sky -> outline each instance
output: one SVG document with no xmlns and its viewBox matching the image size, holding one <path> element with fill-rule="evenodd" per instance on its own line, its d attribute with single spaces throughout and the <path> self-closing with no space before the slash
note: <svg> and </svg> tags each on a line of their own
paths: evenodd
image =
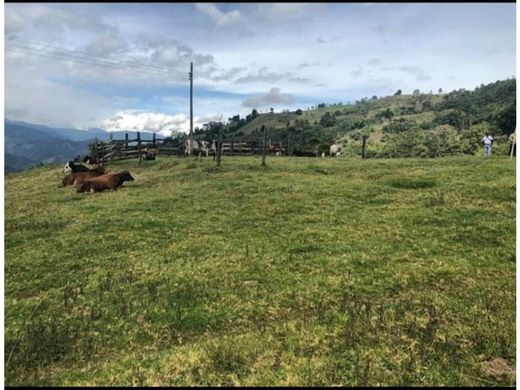
<svg viewBox="0 0 520 390">
<path fill-rule="evenodd" d="M 464 88 L 472 90 L 479 85 L 516 76 L 515 3 L 140 3 L 9 3 L 4 5 L 5 41 L 5 114 L 8 119 L 61 127 L 153 131 L 165 135 L 189 131 L 189 68 L 192 61 L 194 68 L 194 126 L 210 121 L 227 119 L 237 114 L 244 116 L 256 108 L 259 112 L 304 109 L 323 103 L 353 102 L 366 97 L 391 95 L 400 88 L 406 94 L 418 89 L 424 92 Z"/>
</svg>

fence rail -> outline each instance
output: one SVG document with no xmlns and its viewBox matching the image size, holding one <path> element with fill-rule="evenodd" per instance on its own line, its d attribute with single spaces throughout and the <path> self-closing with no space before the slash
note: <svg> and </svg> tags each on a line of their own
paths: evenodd
<svg viewBox="0 0 520 390">
<path fill-rule="evenodd" d="M 156 138 L 154 133 L 153 139 L 145 140 L 141 138 L 139 131 L 136 139 L 129 139 L 127 133 L 124 139 L 115 140 L 111 139 L 105 142 L 96 141 L 95 146 L 96 154 L 101 163 L 113 161 L 132 159 L 138 158 L 140 160 L 162 155 L 182 155 L 185 153 L 184 142 L 172 142 L 168 140 Z M 222 140 L 221 152 L 223 156 L 242 156 L 261 155 L 263 151 L 262 140 L 239 140 L 229 139 L 227 140 Z M 269 140 L 265 150 L 270 154 L 283 156 L 290 155 L 290 150 L 287 142 Z M 214 150 L 211 146 L 208 150 L 208 155 L 215 155 L 216 145 Z"/>
</svg>

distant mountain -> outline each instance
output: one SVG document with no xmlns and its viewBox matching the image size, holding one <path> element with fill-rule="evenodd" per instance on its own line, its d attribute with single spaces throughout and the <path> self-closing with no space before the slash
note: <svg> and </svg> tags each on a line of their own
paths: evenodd
<svg viewBox="0 0 520 390">
<path fill-rule="evenodd" d="M 22 121 L 10 121 L 9 119 L 5 119 L 5 125 L 16 125 L 21 126 L 25 128 L 32 129 L 42 132 L 51 136 L 69 140 L 74 141 L 82 141 L 95 139 L 97 137 L 100 139 L 108 139 L 108 133 L 101 129 L 97 129 L 81 130 L 66 128 L 56 128 L 43 125 L 27 123 Z"/>
<path fill-rule="evenodd" d="M 137 131 L 120 131 L 111 133 L 97 128 L 82 130 L 63 128 L 55 128 L 42 125 L 4 119 L 5 133 L 4 143 L 5 149 L 5 172 L 14 172 L 24 170 L 41 163 L 49 164 L 65 162 L 71 160 L 78 155 L 88 154 L 88 145 L 97 139 L 102 141 L 108 140 L 111 134 L 113 139 L 124 139 L 127 132 L 129 139 L 137 139 Z M 152 134 L 148 132 L 141 132 L 141 138 L 146 139 L 152 139 Z"/>
<path fill-rule="evenodd" d="M 5 173 L 10 173 L 19 172 L 25 170 L 34 166 L 36 164 L 31 160 L 24 157 L 13 155 L 5 152 L 5 164 L 4 169 Z"/>
<path fill-rule="evenodd" d="M 56 163 L 65 162 L 72 159 L 79 154 L 84 154 L 88 153 L 88 144 L 92 142 L 94 138 L 77 141 L 67 138 L 58 132 L 45 131 L 23 125 L 12 123 L 5 121 L 5 136 L 4 140 L 5 154 L 5 171 L 22 170 L 41 163 Z"/>
</svg>

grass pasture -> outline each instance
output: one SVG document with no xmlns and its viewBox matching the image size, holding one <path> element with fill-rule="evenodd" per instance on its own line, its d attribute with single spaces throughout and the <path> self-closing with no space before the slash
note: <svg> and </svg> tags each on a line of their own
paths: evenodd
<svg viewBox="0 0 520 390">
<path fill-rule="evenodd" d="M 5 385 L 106 386 L 248 385 L 309 386 L 417 385 L 488 386 L 515 384 L 515 160 L 498 157 L 375 160 L 296 158 L 267 158 L 268 167 L 260 168 L 260 157 L 225 157 L 219 170 L 212 161 L 171 157 L 141 163 L 129 161 L 110 164 L 109 170 L 129 169 L 136 180 L 111 193 L 79 194 L 72 188 L 59 188 L 62 167 L 43 167 L 5 177 Z"/>
</svg>

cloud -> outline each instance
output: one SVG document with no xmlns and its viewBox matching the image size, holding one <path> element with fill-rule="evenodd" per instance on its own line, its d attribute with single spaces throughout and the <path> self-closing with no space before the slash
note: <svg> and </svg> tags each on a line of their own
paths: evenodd
<svg viewBox="0 0 520 390">
<path fill-rule="evenodd" d="M 325 39 L 320 37 L 315 40 L 315 43 L 321 44 L 332 43 L 342 40 L 345 36 L 343 35 L 337 35 L 339 36 L 334 36 L 329 38 L 325 38 Z"/>
<path fill-rule="evenodd" d="M 389 71 L 394 70 L 398 70 L 412 75 L 416 77 L 416 80 L 421 81 L 427 81 L 431 80 L 431 77 L 425 73 L 425 71 L 422 67 L 418 66 L 402 66 L 392 67 L 386 66 L 381 68 L 381 70 Z"/>
<path fill-rule="evenodd" d="M 351 71 L 350 74 L 355 77 L 356 77 L 360 76 L 363 72 L 363 70 L 362 69 L 358 67 L 357 69 Z"/>
<path fill-rule="evenodd" d="M 197 10 L 206 14 L 215 22 L 218 27 L 224 26 L 232 24 L 241 19 L 241 13 L 237 10 L 230 11 L 226 13 L 219 10 L 217 6 L 213 3 L 196 3 Z"/>
<path fill-rule="evenodd" d="M 320 66 L 322 64 L 318 63 L 312 63 L 314 64 L 307 63 L 303 63 L 299 65 L 298 64 L 297 70 L 301 70 L 302 69 L 316 66 Z"/>
<path fill-rule="evenodd" d="M 259 14 L 266 18 L 276 22 L 302 19 L 318 15 L 326 8 L 324 4 L 294 3 L 272 3 L 270 4 L 260 4 L 258 8 Z"/>
<path fill-rule="evenodd" d="M 115 28 L 111 28 L 102 30 L 96 32 L 95 39 L 88 44 L 85 49 L 86 52 L 95 56 L 107 57 L 128 50 L 129 46 L 125 39 L 120 35 L 119 31 Z"/>
<path fill-rule="evenodd" d="M 226 70 L 221 71 L 217 74 L 211 76 L 211 80 L 216 81 L 228 81 L 234 78 L 239 73 L 247 69 L 248 68 L 242 67 L 233 67 L 233 68 Z M 212 69 L 212 70 L 216 71 L 216 68 Z"/>
<path fill-rule="evenodd" d="M 372 58 L 370 59 L 369 59 L 367 63 L 369 64 L 367 65 L 378 65 L 382 63 L 382 60 L 379 58 Z"/>
<path fill-rule="evenodd" d="M 101 128 L 110 131 L 146 131 L 155 132 L 165 136 L 171 136 L 180 133 L 188 133 L 190 126 L 189 117 L 184 114 L 170 115 L 162 113 L 152 112 L 143 112 L 139 110 L 129 110 L 127 111 L 119 112 L 101 122 Z M 203 123 L 206 123 L 210 121 L 221 120 L 221 116 L 217 116 L 200 117 L 194 117 L 194 127 L 201 127 Z"/>
<path fill-rule="evenodd" d="M 288 94 L 284 94 L 280 93 L 280 89 L 272 87 L 268 93 L 261 95 L 251 97 L 247 99 L 242 102 L 242 106 L 252 108 L 258 108 L 267 106 L 272 105 L 289 105 L 293 104 L 293 96 Z"/>
<path fill-rule="evenodd" d="M 288 72 L 284 73 L 277 73 L 268 71 L 267 67 L 263 67 L 258 70 L 256 74 L 249 74 L 234 81 L 238 84 L 244 83 L 261 82 L 274 82 L 282 80 L 287 80 L 292 82 L 301 83 L 306 83 L 311 80 L 294 75 Z"/>
</svg>

